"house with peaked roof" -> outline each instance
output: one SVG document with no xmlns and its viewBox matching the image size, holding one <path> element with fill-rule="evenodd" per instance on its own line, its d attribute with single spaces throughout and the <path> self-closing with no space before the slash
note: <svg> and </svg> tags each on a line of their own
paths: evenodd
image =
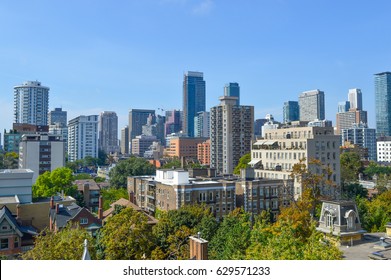
<svg viewBox="0 0 391 280">
<path fill-rule="evenodd" d="M 3 206 L 0 210 L 0 255 L 4 255 L 8 256 L 12 255 L 16 255 L 23 252 L 33 248 L 34 241 L 33 237 L 38 234 L 36 229 L 31 226 L 24 226 L 20 224 L 7 207 L 8 206 Z"/>
<path fill-rule="evenodd" d="M 54 205 L 53 199 L 51 201 L 49 213 L 49 231 L 59 231 L 70 223 L 77 224 L 81 227 L 84 228 L 94 236 L 95 236 L 96 232 L 103 225 L 100 219 L 92 214 L 87 208 L 78 206 L 75 202 L 70 205 L 66 206 L 62 204 L 58 204 Z"/>
</svg>

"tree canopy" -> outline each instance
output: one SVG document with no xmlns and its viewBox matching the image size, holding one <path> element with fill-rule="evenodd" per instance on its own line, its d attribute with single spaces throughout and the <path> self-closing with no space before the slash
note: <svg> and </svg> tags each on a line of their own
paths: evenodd
<svg viewBox="0 0 391 280">
<path fill-rule="evenodd" d="M 84 240 L 88 239 L 88 249 L 92 259 L 96 259 L 95 245 L 95 241 L 91 235 L 84 229 L 76 225 L 68 224 L 66 227 L 57 232 L 47 231 L 43 231 L 35 238 L 34 247 L 32 250 L 28 251 L 22 255 L 22 258 L 28 260 L 80 260 L 82 257 L 84 249 Z"/>
<path fill-rule="evenodd" d="M 362 163 L 360 157 L 360 155 L 356 152 L 345 152 L 340 155 L 341 177 L 341 183 L 344 184 L 353 183 L 358 181 L 358 177 L 363 168 L 362 167 Z"/>
<path fill-rule="evenodd" d="M 76 188 L 72 186 L 73 179 L 72 170 L 65 167 L 54 169 L 54 170 L 50 172 L 48 171 L 38 176 L 38 177 L 32 189 L 33 195 L 34 198 L 41 197 L 49 197 L 55 195 L 64 191 L 65 194 L 70 195 L 74 195 L 76 191 Z"/>
<path fill-rule="evenodd" d="M 249 153 L 244 155 L 240 158 L 238 165 L 234 168 L 234 169 L 233 173 L 238 175 L 240 174 L 240 170 L 248 167 L 248 164 L 251 160 L 251 154 Z"/>
<path fill-rule="evenodd" d="M 117 214 L 111 217 L 100 231 L 98 235 L 98 240 L 100 248 L 98 251 L 98 259 L 115 260 L 140 260 L 145 258 L 149 258 L 153 245 L 151 231 L 150 227 L 147 223 L 147 217 L 141 212 L 136 211 L 129 207 L 123 209 Z"/>
<path fill-rule="evenodd" d="M 143 158 L 131 157 L 129 159 L 119 162 L 115 167 L 111 169 L 109 173 L 110 181 L 110 186 L 116 188 L 127 187 L 127 177 L 131 176 L 135 176 L 148 175 L 154 174 L 156 168 Z"/>
</svg>

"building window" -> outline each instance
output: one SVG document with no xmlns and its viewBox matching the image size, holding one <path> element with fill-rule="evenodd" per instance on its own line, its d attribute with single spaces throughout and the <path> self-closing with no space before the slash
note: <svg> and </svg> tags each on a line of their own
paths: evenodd
<svg viewBox="0 0 391 280">
<path fill-rule="evenodd" d="M 212 201 L 213 201 L 213 192 L 209 192 L 209 200 Z"/>
<path fill-rule="evenodd" d="M 352 211 L 353 212 L 349 213 L 347 220 L 347 229 L 350 230 L 354 230 L 355 228 L 355 222 L 356 216 L 354 212 Z"/>
<path fill-rule="evenodd" d="M 333 217 L 331 213 L 327 212 L 326 217 L 326 227 L 330 227 L 331 228 L 333 224 Z"/>
<path fill-rule="evenodd" d="M 185 195 L 185 197 L 186 201 L 190 201 L 191 196 L 190 198 L 190 192 L 186 192 Z"/>
<path fill-rule="evenodd" d="M 83 225 L 88 224 L 88 218 L 81 218 L 80 220 L 80 224 Z"/>
<path fill-rule="evenodd" d="M 9 238 L 2 238 L 0 241 L 0 249 L 2 250 L 7 249 L 9 248 L 8 239 Z"/>
</svg>

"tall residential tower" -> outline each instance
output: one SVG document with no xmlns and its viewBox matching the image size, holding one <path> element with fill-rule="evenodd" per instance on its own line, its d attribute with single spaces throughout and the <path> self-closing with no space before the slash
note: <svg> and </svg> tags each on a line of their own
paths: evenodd
<svg viewBox="0 0 391 280">
<path fill-rule="evenodd" d="M 189 71 L 184 75 L 183 88 L 183 133 L 190 137 L 194 137 L 194 118 L 198 112 L 205 111 L 206 103 L 206 88 L 205 83 L 202 72 L 195 72 Z"/>
<path fill-rule="evenodd" d="M 391 136 L 391 72 L 384 72 L 375 74 L 375 93 L 376 115 L 376 127 L 377 133 L 376 131 L 377 136 Z"/>
<path fill-rule="evenodd" d="M 314 121 L 315 119 L 324 120 L 325 118 L 325 99 L 324 92 L 319 90 L 313 90 L 307 91 L 302 93 L 299 97 L 300 121 Z"/>
<path fill-rule="evenodd" d="M 22 84 L 14 87 L 14 123 L 20 123 L 38 125 L 48 125 L 48 117 L 49 95 L 49 87 L 42 86 L 39 81 L 27 81 Z"/>
</svg>

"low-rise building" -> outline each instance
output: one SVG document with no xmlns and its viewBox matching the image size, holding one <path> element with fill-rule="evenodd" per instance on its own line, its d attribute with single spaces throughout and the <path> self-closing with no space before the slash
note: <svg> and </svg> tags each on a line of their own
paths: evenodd
<svg viewBox="0 0 391 280">
<path fill-rule="evenodd" d="M 33 183 L 32 181 L 34 173 L 31 169 L 6 169 L 4 170 L 0 170 L 0 199 L 12 198 L 19 203 L 28 203 L 32 202 L 32 187 Z"/>
<path fill-rule="evenodd" d="M 223 180 L 198 180 L 189 178 L 189 172 L 184 170 L 157 170 L 155 176 L 137 176 L 128 178 L 128 190 L 135 204 L 141 208 L 151 213 L 158 211 L 165 211 L 177 209 L 185 205 L 198 204 L 205 204 L 209 206 L 213 214 L 219 219 L 226 215 L 236 207 L 235 194 L 235 181 Z"/>
<path fill-rule="evenodd" d="M 101 190 L 98 184 L 92 179 L 86 179 L 84 180 L 76 180 L 74 183 L 77 187 L 78 192 L 82 195 L 84 204 L 84 207 L 88 208 L 90 211 L 94 212 L 98 211 L 99 205 L 100 190 Z"/>
</svg>

